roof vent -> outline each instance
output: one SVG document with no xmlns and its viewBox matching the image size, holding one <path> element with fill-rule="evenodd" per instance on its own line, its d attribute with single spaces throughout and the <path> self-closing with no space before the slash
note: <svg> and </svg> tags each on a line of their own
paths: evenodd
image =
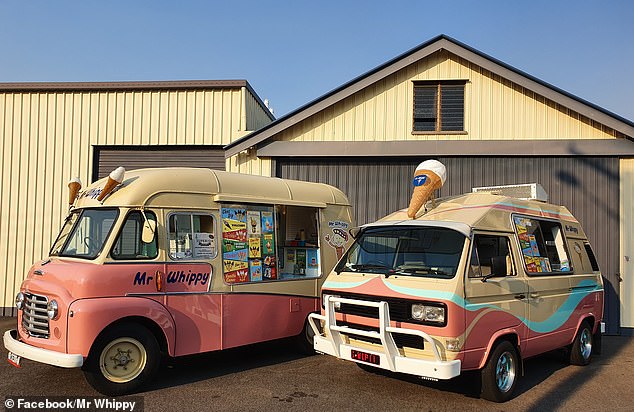
<svg viewBox="0 0 634 412">
<path fill-rule="evenodd" d="M 532 183 L 528 184 L 504 185 L 500 186 L 478 187 L 472 188 L 472 193 L 488 193 L 506 196 L 513 197 L 525 200 L 535 200 L 544 202 L 548 202 L 548 195 L 541 185 L 537 183 Z"/>
</svg>

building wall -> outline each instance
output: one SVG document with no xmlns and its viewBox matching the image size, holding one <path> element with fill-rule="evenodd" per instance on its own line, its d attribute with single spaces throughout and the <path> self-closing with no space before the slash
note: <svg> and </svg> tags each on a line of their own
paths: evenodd
<svg viewBox="0 0 634 412">
<path fill-rule="evenodd" d="M 256 100 L 246 88 L 227 89 L 148 91 L 97 91 L 0 92 L 0 274 L 0 315 L 10 315 L 14 297 L 31 264 L 45 257 L 67 211 L 67 181 L 78 175 L 85 184 L 89 183 L 92 170 L 93 146 L 225 145 L 247 133 L 248 126 L 258 127 L 270 120 L 261 107 L 258 113 Z"/>
<path fill-rule="evenodd" d="M 620 205 L 621 203 L 620 212 L 620 264 L 619 273 L 622 280 L 620 284 L 621 290 L 621 326 L 629 328 L 634 328 L 634 240 L 633 236 L 634 232 L 634 159 L 620 159 Z M 633 335 L 634 329 L 628 334 Z"/>
<path fill-rule="evenodd" d="M 395 73 L 281 133 L 278 140 L 311 141 L 379 141 L 402 140 L 497 140 L 536 139 L 586 139 L 613 138 L 617 136 L 616 132 L 479 67 L 459 57 L 445 51 L 436 53 Z M 465 80 L 465 134 L 412 134 L 413 110 L 413 80 Z"/>
</svg>

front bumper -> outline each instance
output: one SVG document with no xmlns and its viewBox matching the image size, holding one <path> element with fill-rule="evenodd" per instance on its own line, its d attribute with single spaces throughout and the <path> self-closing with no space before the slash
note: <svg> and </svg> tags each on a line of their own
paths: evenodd
<svg viewBox="0 0 634 412">
<path fill-rule="evenodd" d="M 325 300 L 325 315 L 309 314 L 309 322 L 315 333 L 314 340 L 314 349 L 318 352 L 328 354 L 338 358 L 362 363 L 366 363 L 352 358 L 352 351 L 357 349 L 351 345 L 344 343 L 341 333 L 363 336 L 381 340 L 382 352 L 363 349 L 362 351 L 379 357 L 378 365 L 374 363 L 368 363 L 368 365 L 397 372 L 410 374 L 431 379 L 450 379 L 460 374 L 461 360 L 443 361 L 440 356 L 436 343 L 428 334 L 417 330 L 393 327 L 390 324 L 388 302 L 374 302 L 341 298 L 326 295 Z M 379 332 L 361 330 L 337 325 L 334 306 L 335 302 L 364 306 L 377 307 L 379 311 Z M 393 333 L 416 335 L 422 337 L 430 346 L 434 354 L 434 360 L 417 359 L 406 357 L 401 355 L 392 337 Z M 317 325 L 318 321 L 323 322 L 324 332 L 322 333 Z"/>
<path fill-rule="evenodd" d="M 3 339 L 4 346 L 9 351 L 21 357 L 42 363 L 67 368 L 74 368 L 82 366 L 84 360 L 82 354 L 67 354 L 35 347 L 20 341 L 18 337 L 17 330 L 13 329 L 5 332 Z"/>
</svg>

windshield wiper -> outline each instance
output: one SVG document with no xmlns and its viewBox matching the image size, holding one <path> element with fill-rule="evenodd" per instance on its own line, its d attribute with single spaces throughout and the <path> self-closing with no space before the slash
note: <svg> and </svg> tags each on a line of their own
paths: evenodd
<svg viewBox="0 0 634 412">
<path fill-rule="evenodd" d="M 411 275 L 409 274 L 440 275 L 448 275 L 448 273 L 444 271 L 427 267 L 406 267 L 404 268 L 397 268 L 396 273 L 398 274 Z"/>
</svg>

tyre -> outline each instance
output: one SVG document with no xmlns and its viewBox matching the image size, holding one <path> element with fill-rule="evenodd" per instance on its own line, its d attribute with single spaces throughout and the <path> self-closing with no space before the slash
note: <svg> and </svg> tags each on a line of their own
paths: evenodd
<svg viewBox="0 0 634 412">
<path fill-rule="evenodd" d="M 508 341 L 501 341 L 495 347 L 481 373 L 481 397 L 488 400 L 496 402 L 505 402 L 511 399 L 519 377 L 519 358 L 516 348 Z"/>
<path fill-rule="evenodd" d="M 121 324 L 108 329 L 95 341 L 83 368 L 84 375 L 88 383 L 97 391 L 107 396 L 117 396 L 135 392 L 154 377 L 158 370 L 161 356 L 156 338 L 147 328 L 138 324 Z"/>
<path fill-rule="evenodd" d="M 570 356 L 569 360 L 570 364 L 583 366 L 589 364 L 591 360 L 593 352 L 593 335 L 589 324 L 587 321 L 583 321 L 570 348 Z"/>
<path fill-rule="evenodd" d="M 305 322 L 304 327 L 301 333 L 295 337 L 295 341 L 298 352 L 302 354 L 310 356 L 315 354 L 314 345 L 314 332 L 307 319 Z"/>
</svg>

